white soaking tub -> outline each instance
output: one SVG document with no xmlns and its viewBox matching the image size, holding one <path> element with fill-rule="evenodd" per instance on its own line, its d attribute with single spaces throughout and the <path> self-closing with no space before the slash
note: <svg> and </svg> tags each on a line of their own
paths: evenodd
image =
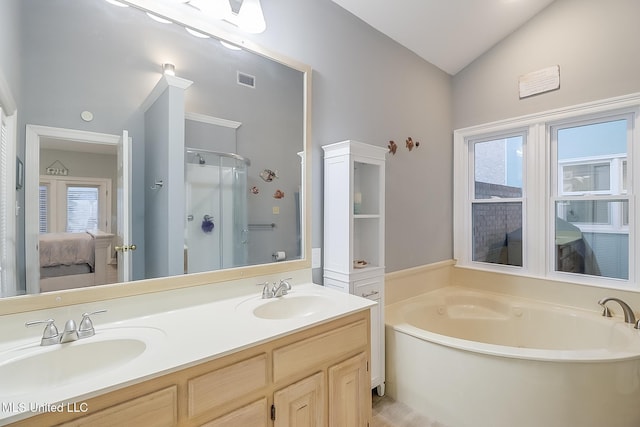
<svg viewBox="0 0 640 427">
<path fill-rule="evenodd" d="M 600 316 L 598 303 L 594 300 L 594 312 L 456 287 L 446 287 L 388 306 L 386 312 L 387 389 L 391 396 L 447 427 L 640 427 L 640 332 L 617 317 L 607 318 Z M 611 309 L 618 314 L 621 309 L 613 302 L 609 302 Z"/>
</svg>

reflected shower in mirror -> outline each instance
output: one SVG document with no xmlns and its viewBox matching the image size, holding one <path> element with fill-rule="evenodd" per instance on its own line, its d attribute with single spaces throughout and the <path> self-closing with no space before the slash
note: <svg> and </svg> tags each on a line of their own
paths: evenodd
<svg viewBox="0 0 640 427">
<path fill-rule="evenodd" d="M 299 153 L 305 151 L 305 73 L 251 51 L 226 49 L 216 38 L 195 37 L 180 24 L 158 22 L 134 7 L 120 8 L 102 0 L 23 0 L 0 4 L 0 13 L 15 14 L 15 40 L 20 49 L 0 50 L 0 71 L 10 67 L 20 70 L 20 80 L 8 81 L 18 106 L 17 155 L 24 160 L 25 188 L 17 196 L 23 205 L 18 222 L 16 294 L 40 291 L 41 239 L 48 230 L 41 225 L 54 216 L 63 217 L 56 232 L 69 232 L 67 213 L 78 203 L 63 186 L 56 203 L 42 203 L 43 191 L 51 181 L 60 181 L 58 162 L 66 166 L 64 178 L 87 188 L 91 180 L 103 180 L 106 198 L 81 201 L 95 211 L 82 228 L 112 237 L 99 261 L 112 271 L 112 281 L 137 280 L 274 262 L 274 253 L 286 253 L 286 260 L 303 259 L 302 165 Z M 92 159 L 101 151 L 110 152 L 110 169 L 101 173 Z M 175 65 L 175 76 L 163 76 L 162 63 Z M 263 179 L 263 171 L 274 172 L 271 180 Z M 124 280 L 120 271 L 129 262 Z M 88 262 L 89 271 L 99 263 Z M 93 282 L 70 287 L 94 286 Z M 79 153 L 86 153 L 75 166 Z"/>
</svg>

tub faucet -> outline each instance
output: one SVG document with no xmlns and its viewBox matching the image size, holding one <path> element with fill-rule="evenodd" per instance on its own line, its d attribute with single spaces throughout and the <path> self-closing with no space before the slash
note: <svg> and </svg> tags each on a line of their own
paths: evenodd
<svg viewBox="0 0 640 427">
<path fill-rule="evenodd" d="M 612 317 L 611 313 L 609 309 L 605 304 L 609 301 L 614 301 L 618 303 L 622 308 L 624 315 L 624 321 L 627 323 L 633 324 L 636 329 L 640 323 L 636 323 L 635 315 L 633 311 L 628 304 L 621 300 L 617 298 L 611 297 L 604 298 L 597 302 L 603 307 L 603 316 L 608 317 Z"/>
</svg>

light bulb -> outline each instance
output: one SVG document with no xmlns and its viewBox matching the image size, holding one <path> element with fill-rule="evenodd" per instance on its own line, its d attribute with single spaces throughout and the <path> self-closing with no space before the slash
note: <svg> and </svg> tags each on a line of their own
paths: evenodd
<svg viewBox="0 0 640 427">
<path fill-rule="evenodd" d="M 104 0 L 111 4 L 120 7 L 129 7 L 128 5 L 123 3 L 116 0 Z"/>
<path fill-rule="evenodd" d="M 211 37 L 208 35 L 192 29 L 188 27 L 185 27 L 185 30 L 194 37 L 206 39 Z"/>
<path fill-rule="evenodd" d="M 170 63 L 164 63 L 163 65 L 162 63 L 163 74 L 168 75 L 175 76 L 175 65 Z"/>
<path fill-rule="evenodd" d="M 243 30 L 250 33 L 260 33 L 266 30 L 266 24 L 260 2 L 259 0 L 243 0 L 243 1 L 238 14 L 238 26 Z"/>
<path fill-rule="evenodd" d="M 148 12 L 145 13 L 152 19 L 157 22 L 167 24 L 171 23 L 173 21 L 168 20 L 157 15 Z"/>
<path fill-rule="evenodd" d="M 241 47 L 238 46 L 230 43 L 223 40 L 220 40 L 221 45 L 231 50 L 241 50 Z"/>
<path fill-rule="evenodd" d="M 224 19 L 231 15 L 231 8 L 230 4 L 228 0 L 207 0 L 197 3 L 200 10 L 208 16 L 217 19 Z"/>
</svg>

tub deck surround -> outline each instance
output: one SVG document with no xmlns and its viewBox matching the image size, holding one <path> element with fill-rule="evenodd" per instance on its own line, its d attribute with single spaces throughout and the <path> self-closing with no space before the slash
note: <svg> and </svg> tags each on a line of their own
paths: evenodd
<svg viewBox="0 0 640 427">
<path fill-rule="evenodd" d="M 390 396 L 440 423 L 460 427 L 510 427 L 516 425 L 523 427 L 563 427 L 577 425 L 584 427 L 636 427 L 640 425 L 640 332 L 619 318 L 604 318 L 598 309 L 586 310 L 453 286 L 449 286 L 386 306 L 387 372 L 387 389 Z"/>
<path fill-rule="evenodd" d="M 76 402 L 228 355 L 247 348 L 366 309 L 375 304 L 365 299 L 328 289 L 311 283 L 295 284 L 288 295 L 317 295 L 331 302 L 315 313 L 282 319 L 265 319 L 256 317 L 251 312 L 261 298 L 261 288 L 255 285 L 259 280 L 253 279 L 231 284 L 222 284 L 148 295 L 143 298 L 133 297 L 105 301 L 87 306 L 75 306 L 3 316 L 1 320 L 0 364 L 6 360 L 8 354 L 22 348 L 27 353 L 39 345 L 42 328 L 26 329 L 23 323 L 27 320 L 54 318 L 60 331 L 67 319 L 79 320 L 82 313 L 100 307 L 109 311 L 93 318 L 96 335 L 82 340 L 84 344 L 94 339 L 99 340 L 107 336 L 117 336 L 119 330 L 151 331 L 145 338 L 148 351 L 121 366 L 98 372 L 90 378 L 80 378 L 56 387 L 27 393 L 15 393 L 0 386 L 0 425 L 23 418 L 30 414 L 11 412 L 9 403 L 26 403 L 53 404 L 63 402 Z M 162 312 L 149 307 L 155 302 L 164 307 Z"/>
</svg>

